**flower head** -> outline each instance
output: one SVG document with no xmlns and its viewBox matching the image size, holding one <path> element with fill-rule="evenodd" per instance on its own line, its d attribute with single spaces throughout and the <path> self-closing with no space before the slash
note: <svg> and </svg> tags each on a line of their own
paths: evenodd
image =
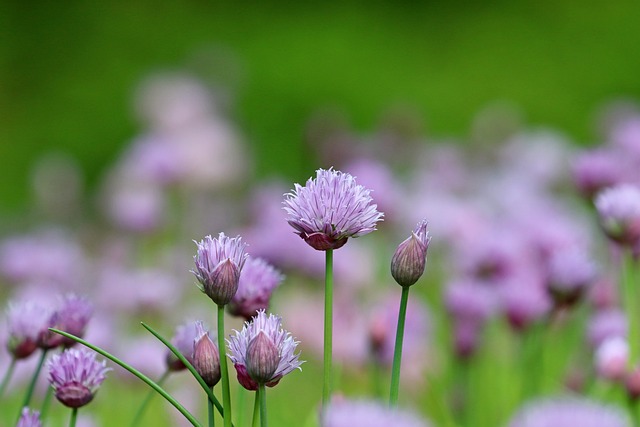
<svg viewBox="0 0 640 427">
<path fill-rule="evenodd" d="M 426 264 L 427 250 L 431 239 L 427 230 L 427 220 L 422 220 L 416 227 L 411 236 L 401 243 L 396 250 L 392 258 L 391 265 L 391 273 L 397 283 L 403 287 L 413 285 L 423 274 Z"/>
<path fill-rule="evenodd" d="M 593 262 L 588 257 L 584 251 L 575 248 L 554 251 L 549 258 L 547 269 L 547 289 L 557 304 L 566 305 L 572 305 L 584 294 L 586 289 L 593 283 L 596 275 L 596 268 Z"/>
<path fill-rule="evenodd" d="M 84 348 L 70 348 L 59 354 L 54 355 L 47 361 L 48 379 L 55 391 L 56 398 L 66 406 L 73 408 L 84 406 L 92 400 L 110 368 L 106 368 L 106 361 L 98 362 L 95 358 L 95 353 Z"/>
<path fill-rule="evenodd" d="M 211 387 L 218 383 L 221 378 L 219 350 L 212 340 L 208 332 L 204 327 L 202 321 L 197 321 L 195 324 L 197 335 L 193 343 L 193 364 L 195 369 L 202 377 L 207 385 Z"/>
<path fill-rule="evenodd" d="M 90 319 L 93 314 L 93 305 L 87 298 L 73 294 L 67 294 L 61 298 L 60 306 L 56 309 L 50 317 L 47 327 L 51 327 L 62 330 L 78 337 L 82 337 Z M 73 340 L 52 332 L 46 328 L 41 331 L 39 336 L 38 345 L 44 349 L 50 349 L 63 345 L 69 348 L 77 343 Z"/>
<path fill-rule="evenodd" d="M 23 359 L 29 357 L 37 348 L 38 335 L 47 327 L 51 314 L 49 309 L 29 301 L 20 303 L 9 303 L 7 311 L 7 317 L 8 335 L 7 348 L 14 358 L 19 359 Z"/>
<path fill-rule="evenodd" d="M 41 427 L 42 425 L 40 418 L 40 413 L 37 411 L 31 411 L 29 408 L 25 407 L 22 410 L 20 418 L 17 423 L 15 427 Z"/>
<path fill-rule="evenodd" d="M 578 398 L 562 397 L 564 398 L 546 399 L 532 402 L 524 406 L 509 423 L 508 427 L 536 427 L 559 426 L 602 427 L 630 427 L 630 423 L 622 411 L 615 407 L 605 405 L 583 398 Z"/>
<path fill-rule="evenodd" d="M 601 226 L 609 238 L 621 244 L 632 245 L 640 239 L 640 188 L 629 184 L 621 184 L 614 187 L 608 188 L 602 191 L 596 196 L 595 203 L 600 219 Z"/>
<path fill-rule="evenodd" d="M 230 351 L 229 356 L 236 368 L 238 380 L 242 386 L 249 390 L 257 390 L 260 383 L 271 387 L 275 386 L 283 376 L 300 367 L 303 362 L 299 360 L 299 353 L 294 353 L 298 343 L 291 335 L 281 327 L 281 318 L 272 314 L 266 315 L 264 310 L 260 310 L 250 322 L 245 322 L 241 331 L 237 331 L 227 340 Z"/>
<path fill-rule="evenodd" d="M 255 315 L 258 310 L 267 310 L 272 292 L 283 282 L 284 277 L 278 270 L 261 258 L 255 258 L 251 257 L 247 261 L 240 276 L 238 289 L 232 300 L 228 305 L 228 311 L 233 315 L 243 317 L 248 320 Z"/>
<path fill-rule="evenodd" d="M 196 326 L 196 322 L 188 322 L 178 326 L 171 340 L 172 345 L 177 348 L 180 352 L 189 362 L 193 364 L 193 359 L 194 341 L 198 335 L 198 331 Z M 171 351 L 168 351 L 166 357 L 167 368 L 172 371 L 179 371 L 187 368 Z"/>
<path fill-rule="evenodd" d="M 205 293 L 218 305 L 226 305 L 231 301 L 237 290 L 240 276 L 243 267 L 248 256 L 245 252 L 246 245 L 240 237 L 230 238 L 221 232 L 217 238 L 207 236 L 197 244 L 197 253 L 194 257 L 195 269 L 191 271 L 196 277 L 200 283 L 200 289 Z"/>
<path fill-rule="evenodd" d="M 383 219 L 383 214 L 377 211 L 377 205 L 372 203 L 369 190 L 357 184 L 354 176 L 330 168 L 329 170 L 317 169 L 316 179 L 310 178 L 304 187 L 296 183 L 292 192 L 285 195 L 284 208 L 288 215 L 287 221 L 295 230 L 297 234 L 316 250 L 338 249 L 344 245 L 350 237 L 356 238 L 376 230 L 376 223 Z"/>
<path fill-rule="evenodd" d="M 430 424 L 411 412 L 390 407 L 381 403 L 373 401 L 348 401 L 344 400 L 336 401 L 335 398 L 321 416 L 321 427 L 384 427 L 388 426 L 403 427 L 428 427 Z"/>
</svg>

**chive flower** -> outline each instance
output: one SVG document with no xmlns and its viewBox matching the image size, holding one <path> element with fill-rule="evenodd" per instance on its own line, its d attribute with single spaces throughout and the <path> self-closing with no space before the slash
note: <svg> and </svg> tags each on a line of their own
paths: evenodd
<svg viewBox="0 0 640 427">
<path fill-rule="evenodd" d="M 249 320 L 256 315 L 258 310 L 267 310 L 272 293 L 280 284 L 283 281 L 284 277 L 277 269 L 263 259 L 259 258 L 250 257 L 245 264 L 239 279 L 238 290 L 227 307 L 230 314 Z"/>
<path fill-rule="evenodd" d="M 210 337 L 209 331 L 205 329 L 202 321 L 197 321 L 195 324 L 197 334 L 193 344 L 193 366 L 210 388 L 214 386 L 221 380 L 220 361 L 219 350 Z"/>
<path fill-rule="evenodd" d="M 318 169 L 315 178 L 309 178 L 304 187 L 296 183 L 292 192 L 285 194 L 284 209 L 288 215 L 287 221 L 301 238 L 314 249 L 323 251 L 341 248 L 350 237 L 356 238 L 376 230 L 376 223 L 382 220 L 384 214 L 377 211 L 377 205 L 373 203 L 369 190 L 357 184 L 354 176 L 330 168 L 329 170 Z"/>
<path fill-rule="evenodd" d="M 29 408 L 25 407 L 22 410 L 21 415 L 15 427 L 42 427 L 42 424 L 40 420 L 40 412 L 33 410 L 32 412 Z"/>
<path fill-rule="evenodd" d="M 415 284 L 425 271 L 427 252 L 431 238 L 427 230 L 427 220 L 422 220 L 416 227 L 412 234 L 398 246 L 392 258 L 391 265 L 391 273 L 396 282 L 401 286 L 406 287 Z"/>
</svg>

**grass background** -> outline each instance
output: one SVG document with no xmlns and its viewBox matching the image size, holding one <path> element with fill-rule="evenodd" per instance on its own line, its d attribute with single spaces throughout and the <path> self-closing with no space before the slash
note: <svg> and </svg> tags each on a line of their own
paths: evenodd
<svg viewBox="0 0 640 427">
<path fill-rule="evenodd" d="M 494 100 L 507 100 L 520 107 L 529 123 L 555 126 L 582 142 L 594 140 L 593 117 L 601 103 L 616 97 L 640 97 L 640 2 L 629 0 L 611 2 L 563 0 L 417 2 L 413 1 L 327 2 L 313 5 L 290 1 L 249 4 L 221 1 L 150 2 L 28 2 L 0 0 L 0 162 L 0 212 L 20 212 L 28 202 L 28 172 L 33 160 L 45 152 L 64 151 L 76 157 L 87 176 L 89 192 L 104 168 L 139 129 L 132 112 L 131 101 L 134 88 L 151 71 L 188 68 L 233 92 L 231 113 L 254 148 L 258 176 L 281 173 L 303 179 L 315 166 L 301 143 L 307 119 L 320 108 L 333 107 L 343 110 L 358 130 L 370 131 L 389 108 L 396 105 L 410 106 L 427 124 L 428 132 L 438 135 L 464 135 L 476 111 Z"/>
</svg>

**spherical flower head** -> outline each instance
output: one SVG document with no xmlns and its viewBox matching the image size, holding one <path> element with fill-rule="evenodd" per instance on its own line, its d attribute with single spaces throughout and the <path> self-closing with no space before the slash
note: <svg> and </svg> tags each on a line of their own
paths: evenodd
<svg viewBox="0 0 640 427">
<path fill-rule="evenodd" d="M 235 335 L 231 336 L 227 342 L 230 350 L 229 355 L 236 369 L 238 380 L 243 387 L 249 390 L 257 390 L 260 383 L 271 387 L 277 385 L 281 378 L 295 369 L 299 369 L 303 361 L 299 361 L 299 353 L 294 353 L 299 342 L 295 341 L 291 334 L 281 328 L 281 318 L 272 314 L 266 315 L 264 310 L 260 310 L 250 322 L 245 322 L 241 331 L 235 331 Z M 275 370 L 270 370 L 275 365 Z"/>
<path fill-rule="evenodd" d="M 46 308 L 29 301 L 18 303 L 9 303 L 6 314 L 8 335 L 7 348 L 15 359 L 23 359 L 29 357 L 37 348 L 37 343 L 39 335 L 42 331 L 48 327 L 51 312 Z"/>
<path fill-rule="evenodd" d="M 193 343 L 193 366 L 210 388 L 214 386 L 221 380 L 220 361 L 219 352 L 217 347 L 212 340 L 208 332 L 204 327 L 202 321 L 197 321 L 195 324 L 197 335 Z"/>
<path fill-rule="evenodd" d="M 397 283 L 403 287 L 413 285 L 422 275 L 425 269 L 427 252 L 431 238 L 427 230 L 427 220 L 422 220 L 416 227 L 411 236 L 401 243 L 396 250 L 392 258 L 391 265 L 391 273 Z"/>
<path fill-rule="evenodd" d="M 537 427 L 560 426 L 601 427 L 631 427 L 629 421 L 624 412 L 615 407 L 602 404 L 583 398 L 562 397 L 544 399 L 532 402 L 524 406 L 509 423 L 508 427 Z"/>
<path fill-rule="evenodd" d="M 595 201 L 595 205 L 600 218 L 600 223 L 602 228 L 609 238 L 623 245 L 633 246 L 640 238 L 640 188 L 630 184 L 621 184 L 614 187 L 608 188 L 597 194 Z"/>
<path fill-rule="evenodd" d="M 320 423 L 321 427 L 385 427 L 389 426 L 400 427 L 428 427 L 430 424 L 413 413 L 408 411 L 390 407 L 380 402 L 362 400 L 356 401 L 338 400 L 334 399 L 328 407 L 322 414 Z"/>
<path fill-rule="evenodd" d="M 195 269 L 191 271 L 196 277 L 200 283 L 199 288 L 218 305 L 226 305 L 231 301 L 237 290 L 242 269 L 248 256 L 245 252 L 246 245 L 240 237 L 230 238 L 221 232 L 217 238 L 207 236 L 197 244 L 197 253 L 194 257 Z"/>
<path fill-rule="evenodd" d="M 178 326 L 171 340 L 172 345 L 177 348 L 182 355 L 191 363 L 193 364 L 193 359 L 194 341 L 198 335 L 198 331 L 196 326 L 196 322 L 187 322 Z M 166 360 L 167 369 L 174 372 L 186 369 L 186 367 L 171 351 L 167 351 Z"/>
<path fill-rule="evenodd" d="M 588 257 L 584 251 L 576 248 L 553 251 L 548 261 L 547 272 L 547 287 L 550 294 L 557 304 L 568 306 L 572 305 L 584 295 L 586 290 L 594 281 L 596 274 L 596 268 L 593 262 Z"/>
<path fill-rule="evenodd" d="M 227 307 L 230 314 L 241 317 L 247 320 L 256 315 L 258 310 L 267 310 L 272 292 L 279 286 L 285 277 L 275 268 L 263 259 L 259 258 L 250 257 L 245 264 L 239 279 L 238 290 Z"/>
<path fill-rule="evenodd" d="M 37 411 L 31 411 L 29 408 L 25 407 L 22 410 L 21 415 L 15 427 L 42 427 L 42 424 L 40 420 L 40 413 Z"/>
<path fill-rule="evenodd" d="M 106 367 L 106 361 L 97 362 L 95 353 L 82 347 L 68 349 L 59 354 L 54 355 L 47 361 L 48 379 L 54 390 L 57 399 L 66 406 L 76 408 L 83 406 L 90 402 L 106 377 L 106 373 L 111 369 Z"/>
<path fill-rule="evenodd" d="M 620 167 L 621 157 L 616 151 L 609 149 L 599 149 L 584 152 L 578 155 L 574 160 L 572 164 L 572 174 L 574 182 L 581 193 L 586 197 L 590 199 L 601 190 L 616 184 L 622 180 L 623 172 Z"/>
<path fill-rule="evenodd" d="M 616 337 L 621 337 L 623 338 L 627 336 L 627 318 L 624 312 L 618 308 L 610 308 L 605 310 L 601 310 L 593 314 L 587 325 L 587 336 L 589 343 L 593 349 L 597 349 L 603 343 L 609 339 Z"/>
<path fill-rule="evenodd" d="M 50 317 L 48 323 L 48 327 L 55 328 L 79 337 L 83 337 L 87 326 L 90 319 L 93 314 L 93 304 L 85 297 L 73 294 L 67 294 L 61 298 L 60 304 Z M 42 349 L 51 349 L 62 345 L 66 347 L 70 347 L 76 344 L 76 341 L 52 332 L 45 328 L 40 332 L 38 344 Z"/>
<path fill-rule="evenodd" d="M 629 354 L 629 346 L 626 339 L 621 337 L 612 337 L 603 342 L 597 349 L 595 355 L 595 365 L 598 375 L 602 378 L 612 381 L 616 381 L 623 380 L 626 374 L 627 363 Z"/>
<path fill-rule="evenodd" d="M 304 187 L 296 183 L 292 192 L 285 195 L 284 208 L 288 215 L 287 221 L 294 229 L 297 234 L 314 249 L 323 251 L 342 247 L 350 237 L 356 238 L 376 230 L 376 223 L 383 219 L 383 214 L 377 211 L 377 205 L 372 203 L 369 190 L 357 184 L 354 176 L 330 168 L 329 170 L 318 169 L 316 173 L 316 178 L 310 178 Z"/>
</svg>

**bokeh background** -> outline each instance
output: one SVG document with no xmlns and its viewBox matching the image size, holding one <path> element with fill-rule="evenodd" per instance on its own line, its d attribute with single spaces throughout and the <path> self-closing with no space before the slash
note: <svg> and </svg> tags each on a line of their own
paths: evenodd
<svg viewBox="0 0 640 427">
<path fill-rule="evenodd" d="M 86 192 L 91 190 L 106 166 L 140 128 L 132 111 L 133 92 L 142 79 L 156 70 L 188 70 L 225 90 L 228 110 L 255 151 L 259 177 L 280 172 L 303 180 L 315 166 L 302 142 L 311 116 L 322 108 L 339 111 L 355 128 L 366 131 L 376 127 L 391 108 L 410 108 L 431 135 L 465 135 L 477 111 L 495 101 L 509 102 L 521 110 L 528 123 L 549 125 L 562 130 L 583 144 L 596 141 L 593 116 L 603 103 L 617 97 L 640 97 L 640 28 L 640 6 L 637 1 L 587 2 L 573 0 L 416 2 L 412 1 L 332 2 L 311 5 L 298 2 L 263 2 L 249 5 L 223 1 L 153 2 L 26 2 L 0 1 L 0 212 L 23 211 L 29 200 L 29 172 L 35 159 L 48 151 L 64 151 L 77 159 L 87 180 Z"/>
</svg>

